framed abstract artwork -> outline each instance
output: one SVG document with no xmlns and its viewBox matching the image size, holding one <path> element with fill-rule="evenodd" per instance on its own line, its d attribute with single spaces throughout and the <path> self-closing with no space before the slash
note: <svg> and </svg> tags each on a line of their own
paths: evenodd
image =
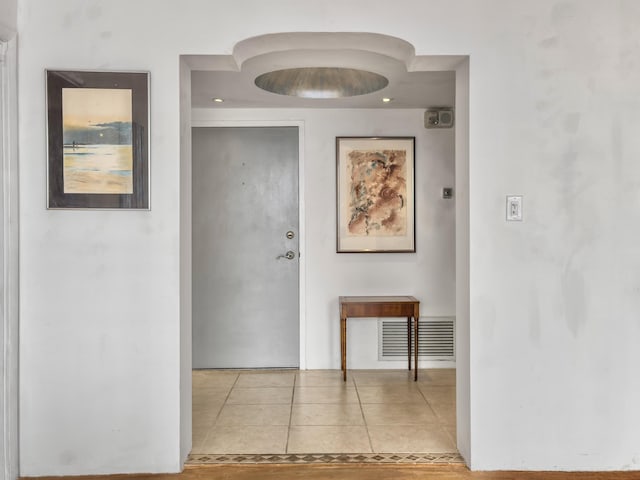
<svg viewBox="0 0 640 480">
<path fill-rule="evenodd" d="M 337 178 L 337 253 L 348 253 L 415 252 L 415 190 L 414 181 L 415 159 L 415 137 L 336 137 Z"/>
<path fill-rule="evenodd" d="M 83 208 L 132 209 L 149 209 L 149 74 L 145 72 L 99 72 L 46 70 L 48 159 L 48 209 Z"/>
</svg>

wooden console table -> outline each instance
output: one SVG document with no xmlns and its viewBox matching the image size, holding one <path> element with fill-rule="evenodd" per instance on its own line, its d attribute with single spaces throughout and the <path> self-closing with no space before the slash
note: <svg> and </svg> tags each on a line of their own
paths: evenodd
<svg viewBox="0 0 640 480">
<path fill-rule="evenodd" d="M 343 380 L 346 381 L 347 369 L 347 359 L 346 355 L 347 345 L 347 318 L 378 317 L 407 317 L 408 369 L 411 370 L 411 321 L 413 317 L 414 351 L 415 359 L 414 380 L 417 381 L 418 369 L 419 307 L 419 301 L 411 296 L 339 296 L 340 310 L 341 342 L 341 367 L 343 374 Z"/>
</svg>

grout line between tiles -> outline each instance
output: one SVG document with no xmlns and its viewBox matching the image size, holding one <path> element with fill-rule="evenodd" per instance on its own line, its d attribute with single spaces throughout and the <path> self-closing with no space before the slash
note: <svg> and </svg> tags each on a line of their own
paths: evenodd
<svg viewBox="0 0 640 480">
<path fill-rule="evenodd" d="M 207 432 L 202 442 L 202 446 L 206 445 L 209 438 L 216 425 L 220 415 L 226 404 L 230 394 L 234 387 L 237 382 L 240 375 L 241 374 L 237 373 L 236 378 L 232 385 L 229 389 L 222 404 L 217 413 L 216 417 L 209 428 L 208 427 Z"/>
<path fill-rule="evenodd" d="M 434 418 L 438 421 L 436 422 L 440 427 L 441 425 L 441 419 L 431 404 L 431 403 L 427 397 L 422 390 L 422 389 L 419 384 L 418 386 L 418 390 L 433 414 Z"/>
<path fill-rule="evenodd" d="M 367 436 L 368 441 L 370 450 L 373 453 L 375 453 L 369 429 L 364 412 L 359 390 L 356 382 L 354 377 L 353 383 L 355 387 L 356 393 L 358 400 L 358 405 L 359 405 L 362 418 Z"/>
<path fill-rule="evenodd" d="M 238 381 L 240 377 L 240 373 L 236 374 L 236 378 L 228 392 L 221 407 L 216 416 L 216 418 L 213 423 L 214 427 L 216 425 L 222 411 L 227 404 L 230 395 Z"/>
<path fill-rule="evenodd" d="M 289 447 L 289 443 L 291 432 L 292 419 L 293 413 L 293 407 L 295 394 L 298 375 L 296 374 L 294 377 L 294 381 L 292 390 L 290 407 L 289 418 L 289 422 L 287 430 L 287 437 L 285 445 L 285 454 L 288 453 Z"/>
</svg>

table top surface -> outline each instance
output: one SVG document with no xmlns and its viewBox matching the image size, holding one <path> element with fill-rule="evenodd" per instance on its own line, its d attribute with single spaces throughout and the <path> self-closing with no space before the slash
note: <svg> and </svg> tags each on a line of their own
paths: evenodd
<svg viewBox="0 0 640 480">
<path fill-rule="evenodd" d="M 411 296 L 340 296 L 339 298 L 340 304 L 361 303 L 359 304 L 366 303 L 370 304 L 381 303 L 420 303 L 415 297 Z"/>
</svg>

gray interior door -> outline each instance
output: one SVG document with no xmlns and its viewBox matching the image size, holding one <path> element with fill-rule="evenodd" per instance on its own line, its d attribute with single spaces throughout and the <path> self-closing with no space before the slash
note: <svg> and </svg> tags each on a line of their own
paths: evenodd
<svg viewBox="0 0 640 480">
<path fill-rule="evenodd" d="M 299 366 L 298 141 L 298 127 L 193 128 L 193 368 L 267 368 Z"/>
</svg>

